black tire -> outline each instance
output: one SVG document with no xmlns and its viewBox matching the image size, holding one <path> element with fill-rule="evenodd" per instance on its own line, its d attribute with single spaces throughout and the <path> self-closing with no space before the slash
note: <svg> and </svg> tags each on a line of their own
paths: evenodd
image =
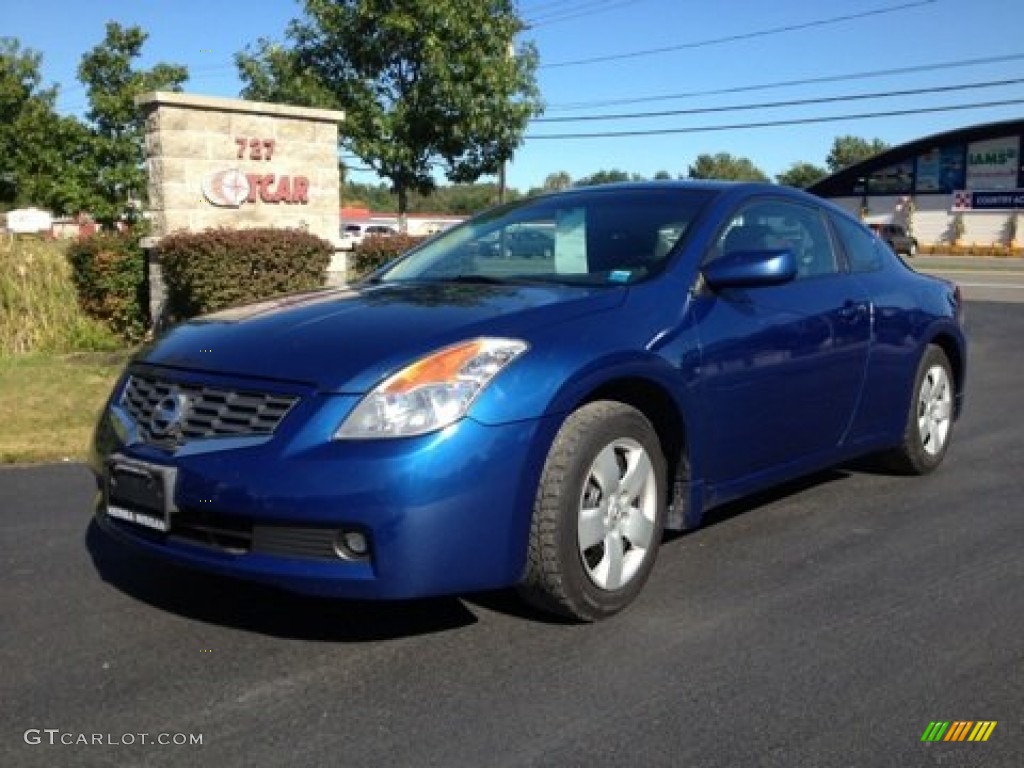
<svg viewBox="0 0 1024 768">
<path fill-rule="evenodd" d="M 666 464 L 656 431 L 643 414 L 628 405 L 611 401 L 598 401 L 583 406 L 568 417 L 555 438 L 546 461 L 535 502 L 529 542 L 528 562 L 519 593 L 531 604 L 543 610 L 579 621 L 594 621 L 622 611 L 639 593 L 652 570 L 663 531 L 666 512 Z M 609 468 L 614 468 L 615 482 L 625 480 L 628 462 L 642 469 L 634 475 L 645 480 L 634 501 L 624 485 L 609 484 L 609 494 L 602 490 L 602 478 L 609 478 Z M 586 548 L 581 538 L 580 522 L 585 513 L 585 504 L 590 504 L 591 534 L 605 530 L 602 541 Z M 615 562 L 623 582 L 617 584 Z M 599 457 L 615 464 L 599 463 Z"/>
<path fill-rule="evenodd" d="M 884 465 L 891 470 L 901 474 L 923 475 L 931 472 L 941 464 L 948 449 L 953 433 L 956 386 L 949 360 L 941 348 L 935 345 L 929 345 L 919 363 L 909 404 L 907 418 L 901 443 L 881 457 Z M 946 387 L 945 395 L 938 401 L 928 395 L 936 385 Z M 936 414 L 945 421 L 945 429 L 938 428 L 928 409 L 934 409 Z"/>
</svg>

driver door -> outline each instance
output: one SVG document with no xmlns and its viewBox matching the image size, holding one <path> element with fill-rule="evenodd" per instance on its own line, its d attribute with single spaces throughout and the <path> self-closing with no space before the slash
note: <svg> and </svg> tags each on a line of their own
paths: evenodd
<svg viewBox="0 0 1024 768">
<path fill-rule="evenodd" d="M 701 364 L 697 383 L 708 448 L 705 463 L 707 478 L 713 482 L 734 480 L 834 449 L 842 440 L 859 400 L 866 368 L 870 338 L 871 315 L 867 294 L 841 266 L 824 216 L 817 208 L 789 201 L 765 199 L 741 207 L 720 234 L 705 262 L 731 250 L 762 250 L 791 248 L 798 261 L 798 277 L 787 284 L 701 292 L 695 305 Z"/>
</svg>

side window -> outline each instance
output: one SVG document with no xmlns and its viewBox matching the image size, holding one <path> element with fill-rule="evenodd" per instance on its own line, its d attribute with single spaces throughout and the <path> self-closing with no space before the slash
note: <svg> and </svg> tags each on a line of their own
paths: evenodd
<svg viewBox="0 0 1024 768">
<path fill-rule="evenodd" d="M 851 271 L 855 273 L 863 273 L 881 270 L 883 264 L 882 257 L 879 247 L 880 242 L 868 231 L 851 221 L 837 216 L 833 220 L 850 264 Z"/>
<path fill-rule="evenodd" d="M 707 260 L 735 251 L 789 249 L 794 253 L 798 267 L 798 279 L 838 273 L 838 264 L 830 235 L 820 212 L 811 207 L 783 201 L 761 201 L 746 206 L 738 211 L 720 234 Z"/>
</svg>

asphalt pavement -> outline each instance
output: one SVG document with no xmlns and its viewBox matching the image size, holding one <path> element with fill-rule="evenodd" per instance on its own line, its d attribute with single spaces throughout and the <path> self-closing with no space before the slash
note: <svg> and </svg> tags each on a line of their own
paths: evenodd
<svg viewBox="0 0 1024 768">
<path fill-rule="evenodd" d="M 961 286 L 963 294 L 967 300 L 1024 303 L 1024 257 L 967 257 L 945 256 L 920 256 L 908 261 L 918 271 L 939 275 L 954 281 Z"/>
<path fill-rule="evenodd" d="M 366 604 L 301 598 L 176 570 L 141 559 L 110 542 L 89 523 L 93 482 L 83 466 L 68 465 L 0 469 L 0 765 L 415 766 L 977 766 L 1017 768 L 1024 762 L 1024 473 L 1020 399 L 1024 310 L 1017 304 L 978 302 L 967 306 L 972 345 L 967 409 L 943 468 L 928 478 L 889 477 L 861 464 L 826 472 L 718 511 L 705 528 L 666 541 L 651 580 L 635 606 L 611 620 L 588 627 L 550 622 L 523 609 L 508 592 L 397 604 Z M 922 743 L 931 721 L 996 721 L 987 743 Z"/>
</svg>

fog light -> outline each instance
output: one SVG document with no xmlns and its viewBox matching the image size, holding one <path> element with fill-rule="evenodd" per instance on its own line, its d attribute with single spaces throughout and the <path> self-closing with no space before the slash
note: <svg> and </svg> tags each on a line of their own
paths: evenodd
<svg viewBox="0 0 1024 768">
<path fill-rule="evenodd" d="M 347 559 L 363 559 L 368 555 L 369 549 L 369 543 L 365 534 L 360 531 L 340 531 L 335 540 L 335 550 L 340 557 Z"/>
</svg>

